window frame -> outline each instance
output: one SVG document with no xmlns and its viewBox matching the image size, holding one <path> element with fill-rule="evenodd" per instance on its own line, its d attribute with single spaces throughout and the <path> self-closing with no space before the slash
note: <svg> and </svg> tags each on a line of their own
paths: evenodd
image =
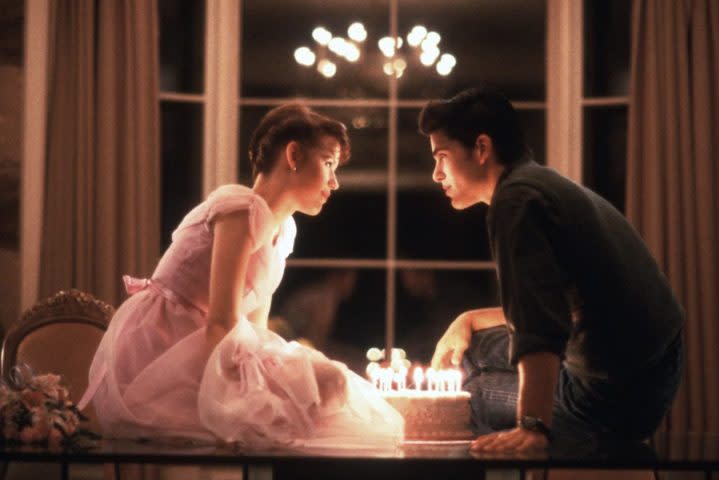
<svg viewBox="0 0 719 480">
<path fill-rule="evenodd" d="M 203 196 L 207 195 L 220 184 L 238 182 L 237 154 L 239 142 L 240 110 L 243 106 L 277 106 L 290 98 L 270 98 L 242 97 L 239 86 L 242 73 L 240 64 L 242 13 L 242 3 L 234 0 L 206 0 L 205 82 L 203 94 L 182 94 L 171 92 L 159 92 L 158 101 L 199 102 L 204 105 L 203 166 Z M 628 97 L 583 97 L 583 44 L 584 30 L 583 1 L 547 0 L 546 17 L 545 81 L 546 89 L 545 101 L 512 102 L 517 109 L 543 109 L 545 113 L 546 164 L 578 183 L 582 183 L 583 159 L 583 109 L 601 106 L 629 105 Z M 389 75 L 389 98 L 344 99 L 324 98 L 303 99 L 310 107 L 380 107 L 388 109 L 387 217 L 387 249 L 385 258 L 369 259 L 337 258 L 308 258 L 288 259 L 287 267 L 382 269 L 386 270 L 386 347 L 391 348 L 394 343 L 395 305 L 396 298 L 395 283 L 398 269 L 408 268 L 454 270 L 494 270 L 494 262 L 397 259 L 397 217 L 398 169 L 397 136 L 399 108 L 421 108 L 426 100 L 403 100 L 398 98 L 397 78 Z M 397 36 L 398 0 L 389 0 L 389 19 L 390 35 Z"/>
</svg>

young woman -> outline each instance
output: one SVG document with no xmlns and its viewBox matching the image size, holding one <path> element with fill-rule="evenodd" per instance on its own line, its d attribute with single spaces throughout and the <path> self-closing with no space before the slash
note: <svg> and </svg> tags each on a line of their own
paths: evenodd
<svg viewBox="0 0 719 480">
<path fill-rule="evenodd" d="M 286 258 L 292 251 L 296 229 L 292 216 L 296 211 L 316 216 L 339 184 L 335 174 L 337 167 L 349 158 L 349 142 L 344 125 L 298 104 L 288 104 L 271 110 L 261 121 L 250 140 L 249 155 L 255 179 L 252 189 L 239 185 L 223 185 L 186 216 L 172 235 L 172 242 L 149 279 L 124 278 L 130 297 L 119 307 L 99 347 L 90 370 L 90 383 L 79 407 L 92 400 L 105 435 L 119 437 L 183 436 L 202 440 L 238 442 L 252 446 L 285 445 L 304 446 L 327 445 L 348 447 L 394 445 L 402 436 L 402 418 L 379 397 L 367 382 L 317 351 L 283 339 L 266 328 L 272 295 L 283 275 Z"/>
</svg>

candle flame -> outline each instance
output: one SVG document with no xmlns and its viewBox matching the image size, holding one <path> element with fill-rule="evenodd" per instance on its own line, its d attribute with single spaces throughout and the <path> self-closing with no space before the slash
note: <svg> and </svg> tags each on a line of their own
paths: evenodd
<svg viewBox="0 0 719 480">
<path fill-rule="evenodd" d="M 460 369 L 450 369 L 436 370 L 432 368 L 424 369 L 418 366 L 412 370 L 412 378 L 415 392 L 434 392 L 429 395 L 436 395 L 457 394 L 462 392 L 462 383 L 463 375 Z M 396 361 L 386 367 L 382 367 L 376 362 L 371 362 L 367 365 L 366 373 L 374 388 L 382 392 L 402 392 L 408 390 L 409 372 L 408 367 Z"/>
</svg>

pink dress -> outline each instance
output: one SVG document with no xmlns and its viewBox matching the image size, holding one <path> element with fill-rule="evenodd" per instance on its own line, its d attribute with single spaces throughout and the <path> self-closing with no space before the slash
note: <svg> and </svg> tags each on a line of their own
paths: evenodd
<svg viewBox="0 0 719 480">
<path fill-rule="evenodd" d="M 172 236 L 172 242 L 148 281 L 125 277 L 129 298 L 118 309 L 96 352 L 89 374 L 89 387 L 79 404 L 81 408 L 92 400 L 105 436 L 117 437 L 181 436 L 210 441 L 220 439 L 260 447 L 271 446 L 373 448 L 394 447 L 403 437 L 403 421 L 400 415 L 380 398 L 369 383 L 336 361 L 347 379 L 348 397 L 344 405 L 322 406 L 312 362 L 332 362 L 320 353 L 294 342 L 287 342 L 276 334 L 249 322 L 245 316 L 270 300 L 282 277 L 287 256 L 292 252 L 296 228 L 291 216 L 281 227 L 275 243 L 270 237 L 272 213 L 264 200 L 246 186 L 226 185 L 218 189 L 185 217 Z M 219 215 L 240 210 L 248 210 L 253 247 L 249 262 L 239 322 L 211 352 L 205 346 L 213 220 Z"/>
</svg>

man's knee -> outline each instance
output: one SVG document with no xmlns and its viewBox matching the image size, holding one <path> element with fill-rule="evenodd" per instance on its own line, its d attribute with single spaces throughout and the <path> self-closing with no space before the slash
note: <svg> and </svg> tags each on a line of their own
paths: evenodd
<svg viewBox="0 0 719 480">
<path fill-rule="evenodd" d="M 480 330 L 473 333 L 470 345 L 465 355 L 467 363 L 465 369 L 487 370 L 516 371 L 516 368 L 509 363 L 508 358 L 509 338 L 507 329 L 504 325 Z"/>
<path fill-rule="evenodd" d="M 479 432 L 485 427 L 495 430 L 510 428 L 515 426 L 516 414 L 518 376 L 510 372 L 484 372 L 477 375 L 465 383 L 464 389 L 471 394 L 471 400 L 472 418 Z"/>
</svg>

